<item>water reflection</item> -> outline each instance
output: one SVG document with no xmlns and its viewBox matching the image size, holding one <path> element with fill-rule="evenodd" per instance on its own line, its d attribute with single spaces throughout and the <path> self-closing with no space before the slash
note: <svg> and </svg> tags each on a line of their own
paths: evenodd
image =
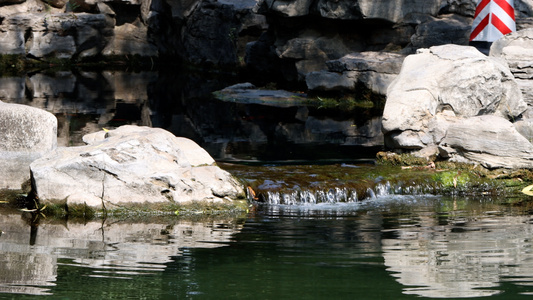
<svg viewBox="0 0 533 300">
<path fill-rule="evenodd" d="M 168 263 L 172 261 L 172 257 L 178 256 L 187 248 L 214 248 L 226 245 L 243 226 L 234 219 L 220 219 L 199 222 L 183 221 L 165 218 L 131 222 L 126 220 L 91 221 L 86 223 L 73 222 L 55 223 L 47 222 L 28 226 L 28 219 L 18 214 L 1 213 L 0 226 L 3 232 L 0 238 L 0 293 L 43 295 L 51 294 L 51 287 L 55 286 L 59 268 L 70 266 L 81 268 L 89 268 L 94 270 L 86 276 L 115 279 L 129 279 L 137 275 L 163 271 Z"/>
<path fill-rule="evenodd" d="M 318 220 L 334 220 L 339 226 L 351 219 L 359 230 L 352 232 L 333 230 L 327 231 L 328 240 L 331 240 L 331 250 L 335 249 L 341 240 L 345 242 L 355 240 L 364 241 L 365 250 L 369 253 L 381 252 L 388 272 L 403 288 L 402 294 L 434 298 L 467 298 L 492 296 L 510 292 L 506 286 L 505 290 L 502 285 L 508 283 L 522 287 L 524 295 L 531 295 L 531 290 L 527 288 L 533 285 L 533 219 L 529 213 L 499 205 L 498 200 L 489 198 L 483 199 L 448 198 L 436 196 L 384 195 L 354 203 L 282 205 L 270 205 L 265 208 L 272 218 L 306 220 L 315 220 L 320 227 L 324 222 Z M 303 234 L 299 231 L 287 230 L 286 235 Z M 337 240 L 333 236 L 342 237 Z"/>
<path fill-rule="evenodd" d="M 510 215 L 499 210 L 494 211 L 481 209 L 476 212 L 459 210 L 448 212 L 416 210 L 396 219 L 395 226 L 384 231 L 386 237 L 382 239 L 383 256 L 388 270 L 404 288 L 404 293 L 433 298 L 480 297 L 495 295 L 503 292 L 499 288 L 503 282 L 512 281 L 521 284 L 533 285 L 533 260 L 531 235 L 533 230 L 530 215 Z"/>
<path fill-rule="evenodd" d="M 0 101 L 24 104 L 44 109 L 56 115 L 59 121 L 58 144 L 64 146 L 82 144 L 81 138 L 84 134 L 99 130 L 103 127 L 114 127 L 126 124 L 133 124 L 165 128 L 177 135 L 193 139 L 203 147 L 217 160 L 232 160 L 313 159 L 357 156 L 353 147 L 358 150 L 382 146 L 383 140 L 380 124 L 381 108 L 330 109 L 308 106 L 276 106 L 240 103 L 228 103 L 213 99 L 212 93 L 234 83 L 238 79 L 231 76 L 210 77 L 205 74 L 181 73 L 106 71 L 86 71 L 74 70 L 57 72 L 37 72 L 18 77 L 0 77 Z M 324 144 L 328 147 L 316 147 Z"/>
<path fill-rule="evenodd" d="M 297 298 L 316 295 L 357 295 L 366 299 L 456 298 L 483 297 L 499 295 L 506 299 L 533 293 L 533 220 L 528 211 L 500 204 L 497 198 L 476 199 L 415 195 L 384 195 L 352 203 L 291 205 L 261 205 L 243 222 L 228 220 L 197 222 L 164 219 L 128 221 L 97 221 L 85 223 L 65 222 L 44 222 L 35 226 L 28 226 L 28 219 L 16 214 L 2 213 L 0 227 L 4 233 L 0 237 L 0 292 L 61 296 L 73 293 L 96 296 L 96 289 L 83 287 L 85 280 L 118 293 L 126 288 L 133 295 L 140 293 L 154 299 L 201 295 L 210 298 L 229 298 L 238 294 L 260 299 Z"/>
</svg>

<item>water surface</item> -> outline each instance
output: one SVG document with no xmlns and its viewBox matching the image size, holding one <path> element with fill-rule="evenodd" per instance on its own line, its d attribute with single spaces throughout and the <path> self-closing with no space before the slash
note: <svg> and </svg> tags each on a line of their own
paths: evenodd
<svg viewBox="0 0 533 300">
<path fill-rule="evenodd" d="M 123 298 L 168 299 L 194 298 L 205 299 L 240 298 L 245 299 L 407 299 L 422 297 L 435 298 L 472 298 L 493 296 L 497 298 L 510 299 L 533 294 L 532 219 L 527 209 L 500 204 L 499 199 L 463 198 L 450 198 L 428 195 L 383 195 L 352 203 L 301 205 L 259 205 L 243 218 L 216 219 L 192 221 L 170 216 L 141 220 L 100 220 L 83 223 L 67 221 L 61 222 L 41 219 L 38 225 L 30 226 L 31 220 L 15 212 L 2 212 L 0 244 L 0 298 L 22 298 L 40 295 L 44 298 L 57 299 Z"/>
</svg>

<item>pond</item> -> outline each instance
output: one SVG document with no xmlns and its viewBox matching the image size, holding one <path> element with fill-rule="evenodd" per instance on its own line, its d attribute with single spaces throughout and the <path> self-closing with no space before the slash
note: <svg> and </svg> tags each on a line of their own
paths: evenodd
<svg viewBox="0 0 533 300">
<path fill-rule="evenodd" d="M 65 146 L 81 144 L 81 136 L 86 133 L 123 124 L 134 124 L 164 128 L 177 135 L 191 138 L 207 150 L 221 166 L 247 182 L 257 193 L 257 203 L 243 215 L 172 215 L 113 217 L 91 220 L 54 219 L 22 212 L 0 202 L 0 298 L 87 299 L 340 299 L 492 298 L 511 299 L 533 296 L 533 220 L 528 198 L 511 199 L 493 194 L 457 194 L 450 196 L 435 195 L 431 182 L 389 182 L 381 174 L 384 168 L 373 164 L 374 153 L 383 147 L 379 127 L 380 107 L 335 108 L 303 105 L 282 107 L 251 103 L 224 102 L 212 98 L 210 93 L 238 81 L 234 78 L 212 78 L 195 74 L 162 74 L 155 72 L 136 73 L 112 71 L 33 73 L 26 76 L 0 78 L 1 101 L 37 106 L 55 114 L 59 122 L 59 145 Z"/>
<path fill-rule="evenodd" d="M 28 225 L 31 221 L 19 213 L 2 210 L 0 245 L 0 298 L 32 298 L 37 295 L 47 299 L 179 299 L 186 298 L 209 299 L 383 299 L 493 297 L 504 299 L 533 295 L 533 224 L 529 211 L 502 204 L 496 199 L 445 197 L 429 195 L 383 195 L 352 203 L 301 205 L 260 205 L 249 214 L 232 218 L 216 217 L 194 220 L 168 216 L 163 217 L 97 220 L 83 223 L 42 219 L 38 224 Z"/>
</svg>

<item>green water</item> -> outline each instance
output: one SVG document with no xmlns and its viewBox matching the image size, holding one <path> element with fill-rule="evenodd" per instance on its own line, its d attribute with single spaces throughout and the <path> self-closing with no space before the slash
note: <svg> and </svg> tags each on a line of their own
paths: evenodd
<svg viewBox="0 0 533 300">
<path fill-rule="evenodd" d="M 504 205 L 502 199 L 484 198 L 456 198 L 421 195 L 413 196 L 384 195 L 354 203 L 303 205 L 261 205 L 241 218 L 218 218 L 190 220 L 171 217 L 101 220 L 85 222 L 41 220 L 38 226 L 29 227 L 27 217 L 3 208 L 0 222 L 0 292 L 1 299 L 41 298 L 46 299 L 370 299 L 469 298 L 525 299 L 533 294 L 533 221 L 527 208 Z"/>
</svg>

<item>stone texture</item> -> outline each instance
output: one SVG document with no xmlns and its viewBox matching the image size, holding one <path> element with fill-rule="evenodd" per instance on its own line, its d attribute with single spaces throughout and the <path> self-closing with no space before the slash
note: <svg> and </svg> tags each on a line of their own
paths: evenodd
<svg viewBox="0 0 533 300">
<path fill-rule="evenodd" d="M 21 185 L 30 178 L 29 169 L 30 163 L 44 154 L 54 149 L 57 144 L 57 119 L 51 114 L 43 110 L 24 105 L 4 103 L 0 101 L 0 171 L 0 189 L 22 189 Z"/>
<path fill-rule="evenodd" d="M 388 87 L 400 71 L 405 56 L 397 53 L 377 52 L 362 52 L 360 53 L 352 53 L 336 60 L 327 61 L 328 70 L 309 73 L 306 78 L 307 86 L 309 90 L 320 91 L 354 91 L 359 83 L 377 94 L 385 95 Z"/>
<path fill-rule="evenodd" d="M 442 156 L 448 158 L 452 161 L 467 162 L 474 162 L 482 165 L 487 168 L 533 168 L 533 145 L 515 129 L 514 125 L 509 121 L 503 118 L 492 115 L 484 115 L 458 120 L 450 124 L 445 137 L 440 144 L 439 148 Z"/>
<path fill-rule="evenodd" d="M 189 139 L 177 137 L 162 129 L 126 125 L 108 132 L 102 141 L 102 134 L 96 133 L 97 137 L 87 137 L 86 140 L 93 142 L 86 146 L 59 148 L 31 164 L 32 181 L 36 194 L 43 203 L 51 202 L 70 204 L 82 204 L 101 209 L 136 203 L 185 203 L 195 201 L 228 201 L 243 196 L 243 190 L 240 184 L 228 173 L 217 167 L 207 152 Z"/>
<path fill-rule="evenodd" d="M 471 28 L 472 19 L 456 15 L 444 15 L 437 18 L 429 18 L 429 20 L 421 24 L 416 27 L 416 33 L 411 38 L 411 46 L 415 48 L 427 48 L 432 46 L 448 44 L 468 45 Z"/>
<path fill-rule="evenodd" d="M 396 147 L 421 148 L 434 143 L 434 139 L 428 136 L 431 121 L 437 113 L 445 112 L 453 116 L 466 118 L 478 115 L 493 114 L 501 116 L 508 119 L 517 117 L 525 111 L 527 106 L 523 100 L 517 84 L 507 66 L 494 59 L 488 58 L 472 47 L 452 45 L 444 45 L 422 50 L 415 55 L 408 56 L 404 61 L 401 72 L 394 82 L 390 85 L 387 94 L 387 101 L 383 115 L 383 128 L 385 135 L 390 135 L 388 142 Z"/>
<path fill-rule="evenodd" d="M 232 6 L 215 2 L 206 1 L 201 4 L 191 15 L 184 26 L 184 31 L 182 39 L 184 54 L 191 62 L 198 64 L 225 66 L 232 66 L 238 63 L 236 42 L 240 29 L 236 13 Z"/>
<path fill-rule="evenodd" d="M 5 103 L 0 101 L 0 152 L 45 153 L 55 148 L 57 144 L 56 133 L 57 135 L 57 120 L 53 115 L 43 110 L 23 105 Z"/>
<path fill-rule="evenodd" d="M 114 28 L 114 34 L 112 39 L 107 43 L 106 47 L 102 50 L 102 54 L 107 55 L 128 55 L 135 54 L 143 56 L 157 56 L 158 52 L 157 48 L 148 40 L 148 28 L 139 21 L 132 24 L 128 23 Z"/>
<path fill-rule="evenodd" d="M 493 43 L 490 50 L 490 56 L 502 58 L 507 62 L 511 71 L 516 78 L 521 79 L 533 79 L 533 28 L 518 31 L 505 36 Z"/>
<path fill-rule="evenodd" d="M 321 0 L 314 4 L 314 2 L 309 0 L 263 0 L 261 4 L 269 10 L 287 17 L 291 17 L 304 16 L 309 14 L 313 11 L 318 11 L 321 17 L 345 20 L 358 19 L 383 19 L 395 23 L 410 17 L 410 15 L 417 14 L 424 14 L 437 15 L 440 5 L 440 1 L 436 0 L 429 1 L 425 0 L 361 0 L 355 1 L 343 0 L 337 1 L 325 0 Z"/>
</svg>

